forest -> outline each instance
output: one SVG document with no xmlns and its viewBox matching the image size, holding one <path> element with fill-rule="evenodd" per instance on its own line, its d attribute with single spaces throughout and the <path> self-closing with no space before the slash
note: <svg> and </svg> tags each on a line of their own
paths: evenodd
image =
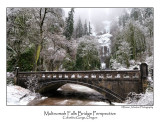
<svg viewBox="0 0 160 125">
<path fill-rule="evenodd" d="M 14 71 L 15 67 L 20 67 L 20 71 L 65 71 L 94 70 L 101 70 L 101 64 L 99 48 L 98 37 L 100 35 L 106 34 L 107 31 L 112 35 L 111 40 L 111 53 L 109 59 L 109 69 L 117 69 L 120 67 L 128 68 L 139 64 L 142 62 L 146 62 L 149 66 L 150 69 L 153 68 L 153 54 L 154 46 L 153 41 L 154 36 L 153 29 L 154 15 L 153 8 L 124 8 L 122 12 L 112 19 L 109 24 L 105 24 L 109 27 L 108 31 L 105 30 L 104 26 L 100 26 L 98 21 L 93 25 L 93 20 L 86 19 L 81 14 L 76 21 L 74 17 L 77 8 L 71 8 L 68 12 L 66 17 L 64 8 L 7 8 L 6 22 L 7 44 L 6 48 L 7 50 L 7 72 Z"/>
</svg>

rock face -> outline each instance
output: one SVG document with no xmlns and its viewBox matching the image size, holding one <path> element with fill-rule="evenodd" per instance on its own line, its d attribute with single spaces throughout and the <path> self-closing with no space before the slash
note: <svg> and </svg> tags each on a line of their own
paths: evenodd
<svg viewBox="0 0 160 125">
<path fill-rule="evenodd" d="M 111 42 L 110 37 L 112 37 L 112 35 L 108 33 L 106 34 L 105 34 L 98 36 L 98 39 L 100 40 L 98 40 L 100 44 L 99 50 L 101 63 L 101 69 L 104 70 L 109 68 L 110 56 L 110 51 L 111 53 L 110 48 Z"/>
</svg>

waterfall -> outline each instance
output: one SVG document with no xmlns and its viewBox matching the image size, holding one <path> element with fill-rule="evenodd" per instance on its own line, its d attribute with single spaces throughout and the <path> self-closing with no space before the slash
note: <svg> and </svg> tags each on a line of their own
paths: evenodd
<svg viewBox="0 0 160 125">
<path fill-rule="evenodd" d="M 100 52 L 100 56 L 101 66 L 101 70 L 104 70 L 109 68 L 110 54 L 110 46 L 111 42 L 110 37 L 112 37 L 112 35 L 108 33 L 104 34 L 99 36 L 99 41 L 98 39 L 100 46 L 100 50 L 99 48 Z"/>
<path fill-rule="evenodd" d="M 104 45 L 103 48 L 103 56 L 105 56 L 104 53 Z"/>
<path fill-rule="evenodd" d="M 106 69 L 106 63 L 102 62 L 101 65 L 101 69 Z"/>
</svg>

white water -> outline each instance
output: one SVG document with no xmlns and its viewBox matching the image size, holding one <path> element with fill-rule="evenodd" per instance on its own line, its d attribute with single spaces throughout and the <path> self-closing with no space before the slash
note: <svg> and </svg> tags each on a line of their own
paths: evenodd
<svg viewBox="0 0 160 125">
<path fill-rule="evenodd" d="M 100 56 L 101 56 L 101 69 L 103 70 L 109 67 L 106 67 L 106 63 L 104 62 L 107 56 L 110 56 L 110 51 L 111 53 L 110 48 L 111 48 L 110 45 L 111 47 L 111 42 L 110 37 L 112 37 L 112 35 L 108 33 L 101 35 L 97 37 L 98 39 L 98 41 L 100 45 L 101 52 L 102 52 Z M 107 48 L 107 52 L 105 52 L 105 46 Z"/>
<path fill-rule="evenodd" d="M 105 69 L 106 67 L 106 63 L 102 62 L 101 65 L 101 69 Z"/>
</svg>

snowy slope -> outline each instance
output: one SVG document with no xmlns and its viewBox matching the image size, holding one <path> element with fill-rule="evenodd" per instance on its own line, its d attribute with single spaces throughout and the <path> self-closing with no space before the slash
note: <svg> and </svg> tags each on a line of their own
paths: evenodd
<svg viewBox="0 0 160 125">
<path fill-rule="evenodd" d="M 29 102 L 35 98 L 37 96 L 35 95 L 37 94 L 33 93 L 27 89 L 25 89 L 19 86 L 11 85 L 7 85 L 7 105 L 27 105 L 28 103 Z"/>
</svg>

